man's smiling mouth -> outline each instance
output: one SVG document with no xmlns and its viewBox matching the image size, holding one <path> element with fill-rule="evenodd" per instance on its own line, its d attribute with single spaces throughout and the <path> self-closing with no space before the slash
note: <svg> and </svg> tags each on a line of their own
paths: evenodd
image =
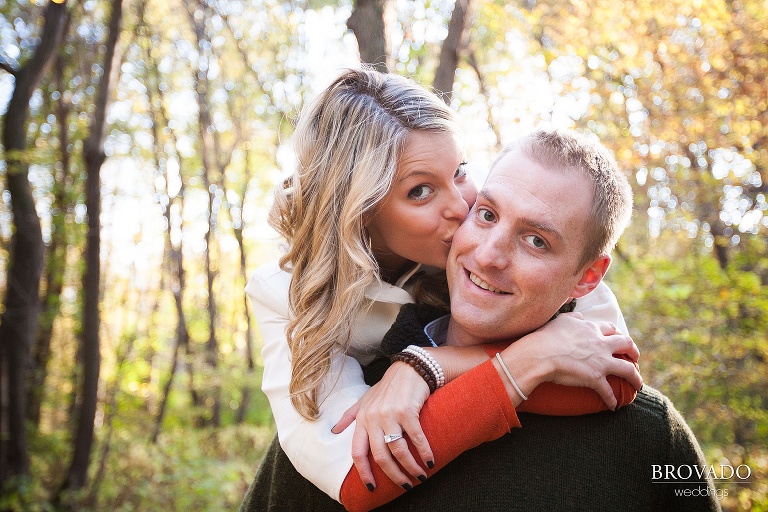
<svg viewBox="0 0 768 512">
<path fill-rule="evenodd" d="M 509 293 L 499 289 L 492 286 L 471 272 L 468 272 L 470 280 L 476 285 L 481 288 L 498 294 L 506 294 Z"/>
</svg>

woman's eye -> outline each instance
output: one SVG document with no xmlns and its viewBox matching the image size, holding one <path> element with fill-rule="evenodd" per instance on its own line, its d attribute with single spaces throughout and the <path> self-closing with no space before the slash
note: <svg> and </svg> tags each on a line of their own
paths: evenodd
<svg viewBox="0 0 768 512">
<path fill-rule="evenodd" d="M 546 242 L 540 237 L 536 235 L 529 235 L 524 237 L 525 240 L 531 245 L 537 248 L 545 248 L 546 246 Z"/>
<path fill-rule="evenodd" d="M 420 185 L 415 187 L 408 192 L 408 197 L 412 199 L 422 200 L 427 198 L 433 192 L 430 186 L 424 185 Z"/>
<path fill-rule="evenodd" d="M 461 162 L 457 168 L 454 175 L 454 180 L 457 180 L 463 178 L 467 176 L 466 166 L 467 162 Z"/>
<path fill-rule="evenodd" d="M 494 214 L 489 210 L 484 208 L 479 208 L 478 210 L 478 214 L 480 218 L 484 221 L 489 222 L 495 222 L 496 218 Z"/>
</svg>

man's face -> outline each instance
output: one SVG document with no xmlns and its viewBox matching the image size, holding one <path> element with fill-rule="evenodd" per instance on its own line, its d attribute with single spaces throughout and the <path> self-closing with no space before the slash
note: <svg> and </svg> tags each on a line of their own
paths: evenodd
<svg viewBox="0 0 768 512">
<path fill-rule="evenodd" d="M 464 344 L 515 339 L 540 327 L 570 298 L 589 293 L 580 283 L 592 271 L 577 267 L 586 241 L 586 232 L 594 194 L 592 183 L 583 173 L 546 169 L 517 149 L 504 156 L 494 167 L 467 218 L 455 234 L 447 266 L 451 303 L 452 321 L 459 329 L 452 334 L 455 343 Z"/>
</svg>

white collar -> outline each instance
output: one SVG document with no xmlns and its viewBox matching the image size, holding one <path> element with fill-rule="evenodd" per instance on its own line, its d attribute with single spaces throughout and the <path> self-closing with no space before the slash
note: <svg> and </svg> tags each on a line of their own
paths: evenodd
<svg viewBox="0 0 768 512">
<path fill-rule="evenodd" d="M 422 264 L 417 264 L 400 277 L 394 285 L 378 279 L 369 285 L 365 291 L 365 297 L 374 301 L 400 304 L 413 303 L 413 296 L 404 288 L 406 283 L 415 273 L 421 269 Z"/>
</svg>

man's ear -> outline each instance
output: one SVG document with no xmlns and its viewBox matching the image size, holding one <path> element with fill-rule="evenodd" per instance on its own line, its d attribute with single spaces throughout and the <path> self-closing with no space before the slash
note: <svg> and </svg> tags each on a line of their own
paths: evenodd
<svg viewBox="0 0 768 512">
<path fill-rule="evenodd" d="M 611 263 L 611 259 L 609 255 L 601 255 L 583 270 L 580 279 L 571 293 L 571 298 L 579 298 L 589 293 L 599 285 L 607 271 Z"/>
</svg>

